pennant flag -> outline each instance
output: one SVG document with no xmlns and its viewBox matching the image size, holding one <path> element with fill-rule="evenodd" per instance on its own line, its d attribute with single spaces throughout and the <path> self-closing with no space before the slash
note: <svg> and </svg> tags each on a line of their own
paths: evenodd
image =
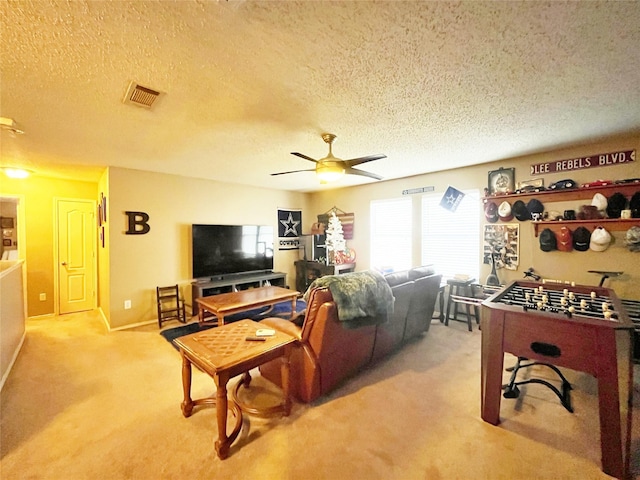
<svg viewBox="0 0 640 480">
<path fill-rule="evenodd" d="M 449 186 L 445 192 L 440 202 L 440 206 L 454 213 L 462 200 L 465 195 L 464 193 L 458 190 L 453 187 Z"/>
</svg>

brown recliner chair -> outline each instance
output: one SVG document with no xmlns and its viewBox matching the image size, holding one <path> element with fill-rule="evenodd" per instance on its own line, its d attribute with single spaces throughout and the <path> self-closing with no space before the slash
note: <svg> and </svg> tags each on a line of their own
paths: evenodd
<svg viewBox="0 0 640 480">
<path fill-rule="evenodd" d="M 376 325 L 368 325 L 355 328 L 346 328 L 343 322 L 338 321 L 336 305 L 328 288 L 324 287 L 312 290 L 308 299 L 304 325 L 300 327 L 287 320 L 271 317 L 260 322 L 265 325 L 294 335 L 299 340 L 292 349 L 290 369 L 290 394 L 302 402 L 311 402 L 332 390 L 345 379 L 353 375 L 371 361 L 376 334 Z M 276 360 L 262 365 L 259 370 L 263 376 L 277 385 L 281 385 L 280 362 Z"/>
</svg>

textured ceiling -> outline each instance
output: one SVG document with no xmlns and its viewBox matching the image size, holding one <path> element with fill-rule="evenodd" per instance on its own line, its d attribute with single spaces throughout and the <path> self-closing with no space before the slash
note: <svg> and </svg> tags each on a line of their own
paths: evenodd
<svg viewBox="0 0 640 480">
<path fill-rule="evenodd" d="M 47 165 L 68 165 L 48 172 L 95 179 L 96 167 L 116 166 L 185 175 L 280 189 L 311 191 L 322 188 L 311 172 L 272 177 L 273 172 L 311 168 L 314 164 L 289 154 L 294 150 L 318 159 L 328 152 L 320 134 L 327 131 L 338 135 L 332 152 L 341 159 L 383 153 L 389 157 L 359 167 L 390 179 L 592 142 L 606 136 L 640 132 L 640 2 L 515 2 L 464 2 L 184 1 L 51 1 L 5 0 L 1 2 L 1 116 L 14 118 L 26 134 L 15 136 L 2 132 L 2 165 L 22 163 L 43 175 Z M 151 111 L 122 103 L 122 98 L 130 80 L 163 92 Z M 354 185 L 374 180 L 349 175 L 333 186 Z"/>
</svg>

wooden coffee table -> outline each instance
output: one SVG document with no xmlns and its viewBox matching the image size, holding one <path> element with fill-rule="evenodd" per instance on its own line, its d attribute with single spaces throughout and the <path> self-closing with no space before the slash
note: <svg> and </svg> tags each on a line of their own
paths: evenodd
<svg viewBox="0 0 640 480">
<path fill-rule="evenodd" d="M 293 316 L 296 310 L 296 300 L 299 295 L 298 291 L 280 287 L 272 286 L 262 287 L 198 298 L 195 299 L 199 306 L 198 313 L 198 319 L 199 323 L 205 323 L 205 310 L 215 316 L 220 326 L 224 325 L 224 316 L 233 314 L 265 306 L 269 306 L 273 307 L 276 303 L 287 301 L 291 301 L 291 311 Z"/>
<path fill-rule="evenodd" d="M 181 405 L 183 416 L 188 417 L 192 415 L 194 405 L 215 405 L 217 410 L 218 439 L 215 443 L 215 448 L 219 458 L 224 459 L 228 456 L 230 447 L 240 431 L 242 424 L 242 411 L 263 416 L 268 416 L 280 413 L 285 416 L 289 415 L 291 407 L 289 392 L 289 359 L 291 346 L 296 339 L 290 335 L 276 330 L 275 334 L 264 341 L 247 341 L 246 337 L 255 335 L 256 330 L 265 326 L 251 320 L 240 321 L 177 338 L 173 343 L 179 348 L 182 358 L 182 375 L 184 399 Z M 281 404 L 262 410 L 243 406 L 237 400 L 237 392 L 241 385 L 248 387 L 251 378 L 249 374 L 250 370 L 279 357 L 282 359 L 281 375 L 284 400 Z M 217 389 L 215 397 L 191 400 L 191 387 L 192 363 L 212 377 Z M 240 374 L 244 376 L 235 388 L 231 404 L 229 404 L 227 396 L 227 384 L 230 379 Z M 234 429 L 227 435 L 227 409 L 231 409 L 235 419 Z"/>
</svg>

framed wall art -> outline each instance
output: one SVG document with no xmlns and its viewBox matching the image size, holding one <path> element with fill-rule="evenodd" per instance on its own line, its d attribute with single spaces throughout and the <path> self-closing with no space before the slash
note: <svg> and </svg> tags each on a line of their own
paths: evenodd
<svg viewBox="0 0 640 480">
<path fill-rule="evenodd" d="M 489 195 L 499 195 L 511 193 L 515 192 L 515 168 L 499 168 L 501 169 L 490 171 L 488 173 L 488 191 Z"/>
<path fill-rule="evenodd" d="M 497 269 L 504 268 L 510 270 L 516 270 L 519 263 L 519 224 L 486 224 L 484 233 L 483 263 L 491 265 L 493 261 Z"/>
<path fill-rule="evenodd" d="M 0 217 L 0 228 L 14 228 L 14 218 L 12 217 Z"/>
</svg>

